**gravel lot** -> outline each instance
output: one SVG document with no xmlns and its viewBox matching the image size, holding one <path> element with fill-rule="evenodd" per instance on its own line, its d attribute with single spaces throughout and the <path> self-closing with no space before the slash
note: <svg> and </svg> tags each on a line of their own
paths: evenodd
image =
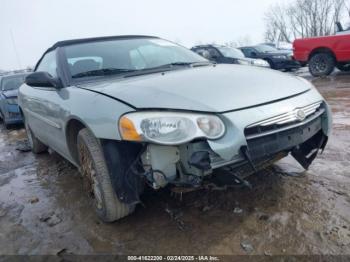
<svg viewBox="0 0 350 262">
<path fill-rule="evenodd" d="M 82 182 L 79 173 L 73 166 L 56 154 L 42 154 L 38 156 L 18 151 L 18 141 L 25 139 L 25 133 L 21 126 L 6 131 L 1 125 L 0 139 L 0 254 L 100 254 L 104 253 L 125 254 L 214 254 L 262 254 L 266 255 L 285 254 L 350 254 L 350 75 L 338 73 L 326 78 L 313 79 L 305 71 L 296 73 L 313 82 L 331 105 L 334 115 L 333 133 L 326 149 L 315 161 L 308 172 L 304 172 L 295 160 L 291 158 L 284 159 L 272 167 L 249 178 L 254 190 L 244 189 L 231 189 L 224 191 L 212 191 L 204 190 L 184 194 L 181 201 L 179 196 L 170 194 L 167 190 L 146 192 L 143 198 L 144 205 L 139 205 L 135 213 L 125 219 L 111 224 L 102 224 L 90 208 L 87 196 L 83 192 Z"/>
</svg>

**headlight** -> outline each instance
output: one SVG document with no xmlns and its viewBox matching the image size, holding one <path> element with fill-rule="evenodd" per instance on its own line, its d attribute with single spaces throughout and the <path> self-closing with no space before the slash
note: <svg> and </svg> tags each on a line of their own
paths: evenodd
<svg viewBox="0 0 350 262">
<path fill-rule="evenodd" d="M 253 63 L 255 66 L 268 67 L 270 67 L 269 63 L 266 61 L 261 59 L 259 60 L 254 60 Z"/>
<path fill-rule="evenodd" d="M 250 62 L 249 62 L 245 60 L 239 60 L 241 59 L 237 60 L 238 62 L 238 64 L 243 65 L 250 65 Z"/>
<path fill-rule="evenodd" d="M 17 98 L 8 98 L 10 99 L 6 99 L 7 104 L 15 105 L 19 103 L 18 102 Z"/>
<path fill-rule="evenodd" d="M 130 141 L 147 141 L 161 144 L 170 145 L 180 144 L 188 142 L 196 138 L 217 139 L 223 135 L 225 131 L 225 127 L 221 119 L 214 115 L 183 113 L 167 112 L 136 112 L 127 114 L 121 117 L 119 121 L 119 128 L 122 139 Z"/>
<path fill-rule="evenodd" d="M 273 56 L 273 58 L 278 59 L 288 59 L 288 57 L 284 55 L 275 55 L 277 56 Z"/>
</svg>

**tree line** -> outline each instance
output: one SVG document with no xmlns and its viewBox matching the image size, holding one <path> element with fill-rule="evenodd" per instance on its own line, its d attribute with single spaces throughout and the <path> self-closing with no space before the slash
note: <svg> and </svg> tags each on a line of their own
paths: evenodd
<svg viewBox="0 0 350 262">
<path fill-rule="evenodd" d="M 265 41 L 270 42 L 285 41 L 290 43 L 297 38 L 332 35 L 337 31 L 335 23 L 344 19 L 349 23 L 350 17 L 350 0 L 296 0 L 289 4 L 278 4 L 271 6 L 268 12 L 265 13 L 265 22 L 266 26 L 265 37 Z"/>
</svg>

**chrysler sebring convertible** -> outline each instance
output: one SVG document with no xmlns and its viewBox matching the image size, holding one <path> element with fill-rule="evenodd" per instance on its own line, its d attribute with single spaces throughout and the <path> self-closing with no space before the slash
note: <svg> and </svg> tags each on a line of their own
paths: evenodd
<svg viewBox="0 0 350 262">
<path fill-rule="evenodd" d="M 301 78 L 262 68 L 238 65 L 214 64 L 182 46 L 156 37 L 146 36 L 116 36 L 62 41 L 55 44 L 46 51 L 37 64 L 34 72 L 27 76 L 19 92 L 19 103 L 30 145 L 34 153 L 40 153 L 50 148 L 66 158 L 79 169 L 87 185 L 86 189 L 97 215 L 104 221 L 114 221 L 132 213 L 146 184 L 156 189 L 167 186 L 176 187 L 200 187 L 208 180 L 225 176 L 227 183 L 248 185 L 247 176 L 290 154 L 306 169 L 316 157 L 318 152 L 325 148 L 331 127 L 331 112 L 325 100 L 309 82 Z"/>
</svg>

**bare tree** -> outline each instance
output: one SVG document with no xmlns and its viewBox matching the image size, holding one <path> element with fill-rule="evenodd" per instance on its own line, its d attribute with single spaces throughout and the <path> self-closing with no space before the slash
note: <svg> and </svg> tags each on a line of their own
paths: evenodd
<svg viewBox="0 0 350 262">
<path fill-rule="evenodd" d="M 230 47 L 234 47 L 247 46 L 252 44 L 252 41 L 249 35 L 244 35 L 246 36 L 242 36 L 238 38 L 234 41 L 225 42 L 224 45 Z"/>
<path fill-rule="evenodd" d="M 294 2 L 288 5 L 282 5 L 278 4 L 271 7 L 269 11 L 265 15 L 266 30 L 265 33 L 265 40 L 270 42 L 281 41 L 291 42 L 294 39 L 300 37 L 324 36 L 333 34 L 335 31 L 335 22 L 339 21 L 348 10 L 347 9 L 346 0 L 295 0 Z"/>
</svg>

